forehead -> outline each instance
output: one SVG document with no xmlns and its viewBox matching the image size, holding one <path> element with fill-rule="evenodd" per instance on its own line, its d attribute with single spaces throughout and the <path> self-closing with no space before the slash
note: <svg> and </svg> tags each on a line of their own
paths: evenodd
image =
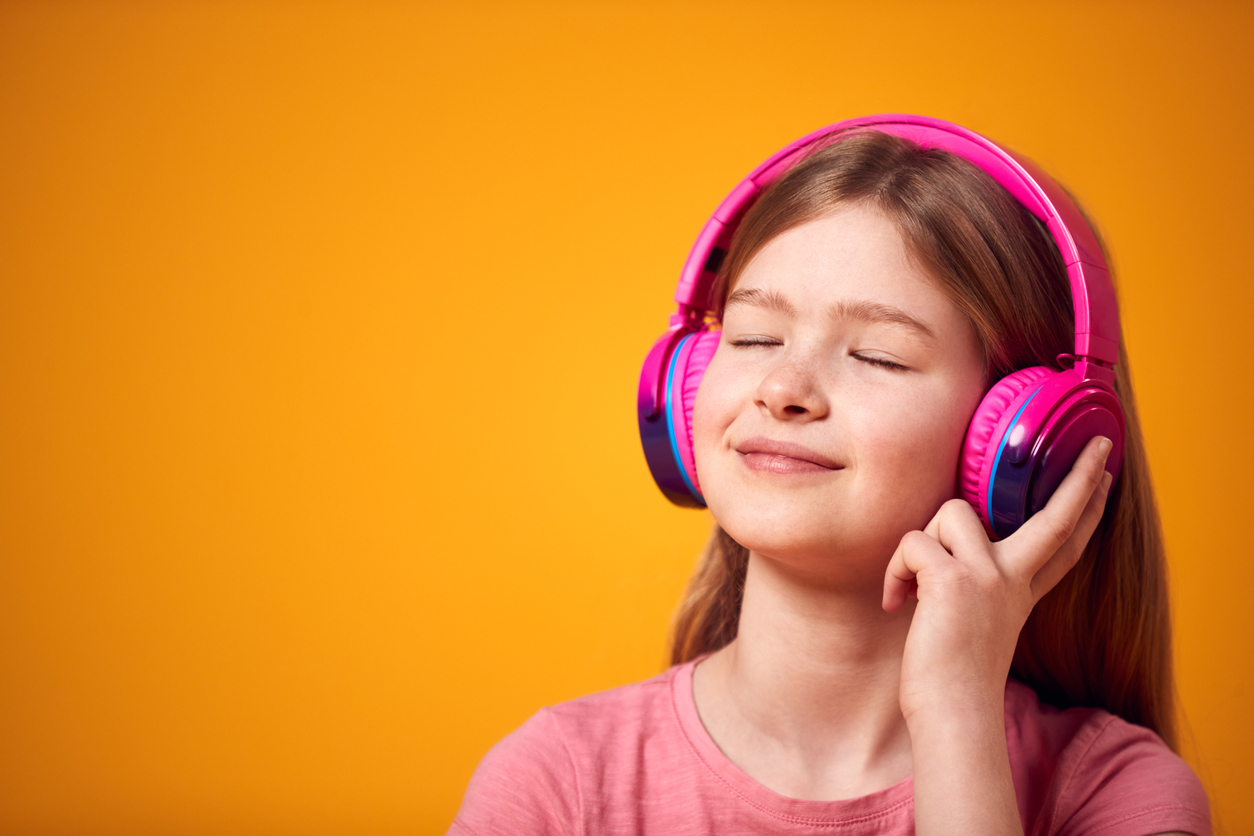
<svg viewBox="0 0 1254 836">
<path fill-rule="evenodd" d="M 784 298 L 798 315 L 856 306 L 876 305 L 896 307 L 938 332 L 967 320 L 963 313 L 912 258 L 897 227 L 880 212 L 864 206 L 849 206 L 792 229 L 767 242 L 744 269 L 728 302 L 728 313 L 744 303 L 759 304 L 766 295 Z"/>
</svg>

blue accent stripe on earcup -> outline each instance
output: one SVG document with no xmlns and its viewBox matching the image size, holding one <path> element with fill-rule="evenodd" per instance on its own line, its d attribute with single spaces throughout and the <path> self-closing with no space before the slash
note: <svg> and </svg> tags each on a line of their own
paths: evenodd
<svg viewBox="0 0 1254 836">
<path fill-rule="evenodd" d="M 1037 391 L 1030 396 L 1019 409 L 1003 435 L 998 450 L 990 475 L 987 490 L 987 516 L 990 527 L 995 528 L 992 509 L 993 493 L 993 487 L 996 477 L 997 470 L 1000 464 L 1005 446 L 1022 413 L 1026 407 L 1040 391 L 1040 386 Z"/>
<path fill-rule="evenodd" d="M 692 340 L 696 338 L 697 334 L 690 334 L 682 339 L 675 347 L 666 374 L 663 390 L 665 392 L 663 404 L 672 455 L 678 467 L 679 472 L 688 491 L 696 498 L 703 501 L 703 497 L 698 493 L 689 477 L 677 447 L 674 422 L 674 405 L 672 401 L 672 388 L 674 371 L 677 361 L 685 346 Z"/>
</svg>

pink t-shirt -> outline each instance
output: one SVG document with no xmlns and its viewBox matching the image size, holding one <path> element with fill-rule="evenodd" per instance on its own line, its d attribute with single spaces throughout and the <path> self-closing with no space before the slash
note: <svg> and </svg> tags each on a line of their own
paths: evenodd
<svg viewBox="0 0 1254 836">
<path fill-rule="evenodd" d="M 836 801 L 799 800 L 782 796 L 758 784 L 726 758 L 702 726 L 691 691 L 694 664 L 688 662 L 650 680 L 543 709 L 499 743 L 482 759 L 449 833 L 488 836 L 492 834 L 830 834 L 838 836 L 914 834 L 912 779 L 862 797 Z M 1020 813 L 1026 836 L 1062 835 L 1141 836 L 1173 831 L 1211 836 L 1208 798 L 1192 771 L 1153 732 L 1096 709 L 1057 710 L 1040 704 L 1033 690 L 1012 680 L 1006 688 L 1005 713 L 1009 753 Z"/>
</svg>

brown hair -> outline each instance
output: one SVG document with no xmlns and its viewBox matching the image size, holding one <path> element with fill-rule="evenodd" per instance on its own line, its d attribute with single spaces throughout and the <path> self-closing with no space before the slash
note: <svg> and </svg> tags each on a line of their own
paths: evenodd
<svg viewBox="0 0 1254 836">
<path fill-rule="evenodd" d="M 877 209 L 898 226 L 910 254 L 972 321 L 985 356 L 989 384 L 1014 370 L 1037 365 L 1059 368 L 1055 357 L 1073 350 L 1074 318 L 1067 273 L 1055 244 L 1038 220 L 979 168 L 955 155 L 872 130 L 837 136 L 793 167 L 750 208 L 736 233 L 716 284 L 717 314 L 743 269 L 763 246 L 778 235 L 854 202 Z M 1121 344 L 1116 386 L 1125 414 L 1127 433 L 1122 471 L 1102 519 L 1078 564 L 1034 608 L 1018 640 L 1011 674 L 1035 689 L 1043 701 L 1059 707 L 1094 706 L 1152 729 L 1176 749 L 1166 565 L 1160 526 L 1125 353 Z M 678 664 L 723 647 L 736 636 L 749 552 L 717 526 L 688 586 L 673 627 L 672 662 Z"/>
</svg>

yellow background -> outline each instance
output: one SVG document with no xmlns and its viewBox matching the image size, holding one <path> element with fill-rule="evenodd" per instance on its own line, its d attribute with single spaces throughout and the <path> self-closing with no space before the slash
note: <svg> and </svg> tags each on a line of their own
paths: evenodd
<svg viewBox="0 0 1254 836">
<path fill-rule="evenodd" d="M 1180 693 L 1192 732 L 1185 751 L 1207 782 L 1226 832 L 1254 834 L 1250 535 L 1251 285 L 1251 12 L 1248 4 L 840 3 L 8 3 L 0 4 L 0 831 L 7 834 L 440 833 L 450 822 L 472 769 L 488 747 L 542 705 L 649 676 L 663 668 L 667 621 L 710 523 L 704 514 L 670 508 L 652 485 L 638 447 L 633 412 L 638 362 L 664 324 L 676 274 L 697 229 L 728 188 L 776 147 L 832 120 L 879 111 L 923 112 L 961 122 L 1031 154 L 1079 194 L 1110 241 L 1173 569 Z"/>
</svg>

